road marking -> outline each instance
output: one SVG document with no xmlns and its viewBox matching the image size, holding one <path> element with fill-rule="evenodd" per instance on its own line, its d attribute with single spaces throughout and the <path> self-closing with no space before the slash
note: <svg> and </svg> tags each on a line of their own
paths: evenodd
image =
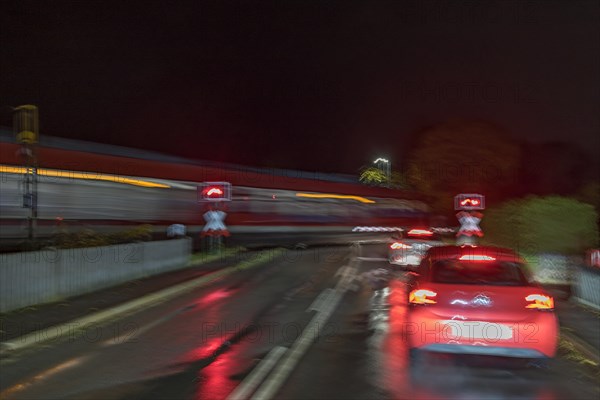
<svg viewBox="0 0 600 400">
<path fill-rule="evenodd" d="M 271 350 L 268 354 L 259 364 L 234 390 L 227 398 L 227 400 L 239 400 L 246 399 L 258 386 L 262 382 L 266 376 L 273 368 L 279 360 L 288 349 L 282 346 L 277 346 Z"/>
<path fill-rule="evenodd" d="M 139 329 L 133 329 L 130 331 L 125 332 L 121 335 L 111 338 L 101 343 L 100 346 L 105 347 L 109 346 L 122 344 L 126 343 L 130 343 L 137 340 L 138 337 L 155 327 L 171 319 L 180 313 L 178 312 L 174 312 L 156 320 L 146 325 Z"/>
<path fill-rule="evenodd" d="M 319 335 L 319 329 L 323 327 L 339 304 L 344 294 L 350 287 L 356 277 L 357 265 L 353 262 L 351 266 L 344 266 L 340 268 L 336 274 L 341 276 L 335 288 L 330 290 L 327 301 L 312 319 L 303 331 L 301 335 L 294 343 L 285 357 L 258 389 L 251 399 L 254 400 L 267 400 L 273 398 L 281 388 L 300 360 Z"/>
<path fill-rule="evenodd" d="M 308 326 L 304 329 L 302 334 L 294 343 L 290 350 L 274 372 L 268 378 L 260 387 L 252 399 L 272 399 L 287 379 L 297 364 L 318 335 L 319 327 L 323 325 L 328 319 L 331 313 L 338 303 L 341 298 L 341 293 L 336 291 L 333 296 L 333 300 L 330 304 L 330 308 L 319 313 L 312 319 Z"/>
<path fill-rule="evenodd" d="M 336 290 L 343 289 L 344 291 L 349 289 L 354 282 L 357 278 L 357 271 L 358 267 L 357 267 L 353 261 L 351 266 L 342 267 L 343 271 L 341 268 L 335 276 L 342 275 L 336 286 Z"/>
<path fill-rule="evenodd" d="M 328 304 L 330 300 L 333 290 L 334 289 L 328 288 L 323 290 L 313 302 L 307 309 L 306 312 L 315 311 L 319 312 L 323 310 L 324 306 Z"/>
<path fill-rule="evenodd" d="M 34 376 L 23 381 L 1 392 L 0 393 L 0 399 L 6 399 L 10 395 L 23 391 L 40 382 L 68 369 L 73 368 L 83 363 L 89 356 L 83 356 L 75 358 L 66 361 L 39 373 Z"/>
<path fill-rule="evenodd" d="M 355 257 L 359 260 L 364 261 L 372 261 L 376 262 L 383 261 L 388 261 L 388 258 L 378 257 Z"/>
<path fill-rule="evenodd" d="M 239 270 L 247 269 L 271 260 L 283 253 L 285 249 L 263 252 L 253 259 L 244 261 L 234 266 L 224 268 L 208 274 L 147 295 L 99 312 L 63 324 L 50 327 L 43 330 L 33 332 L 6 342 L 0 343 L 0 354 L 14 352 L 34 345 L 53 340 L 64 340 L 73 337 L 74 332 L 93 326 L 101 322 L 130 313 L 136 312 L 141 309 L 145 309 L 176 297 L 199 287 L 219 280 Z"/>
</svg>

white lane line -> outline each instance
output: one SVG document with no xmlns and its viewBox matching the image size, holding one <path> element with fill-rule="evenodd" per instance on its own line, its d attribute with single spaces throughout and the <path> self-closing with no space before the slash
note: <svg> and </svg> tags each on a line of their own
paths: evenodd
<svg viewBox="0 0 600 400">
<path fill-rule="evenodd" d="M 288 348 L 281 346 L 277 346 L 271 350 L 268 354 L 250 374 L 234 390 L 227 398 L 227 400 L 242 400 L 247 398 L 258 386 L 262 382 L 266 376 L 273 368 L 286 351 Z"/>
<path fill-rule="evenodd" d="M 323 307 L 313 318 L 304 330 L 301 335 L 294 343 L 284 359 L 280 362 L 278 366 L 259 388 L 251 399 L 254 400 L 267 400 L 273 398 L 281 388 L 302 357 L 317 338 L 319 334 L 319 330 L 323 328 L 325 324 L 340 302 L 346 290 L 348 290 L 356 276 L 357 266 L 345 266 L 340 268 L 340 278 L 335 288 L 331 291 L 326 303 Z"/>
<path fill-rule="evenodd" d="M 388 259 L 387 258 L 379 257 L 355 257 L 359 260 L 364 261 L 388 261 Z"/>
<path fill-rule="evenodd" d="M 6 389 L 0 393 L 0 399 L 5 399 L 9 396 L 28 389 L 34 385 L 47 380 L 53 376 L 72 368 L 79 366 L 90 358 L 90 355 L 86 355 L 68 360 L 52 367 L 37 374 L 36 375 Z"/>
<path fill-rule="evenodd" d="M 114 345 L 118 345 L 126 343 L 131 343 L 136 342 L 139 337 L 140 336 L 155 327 L 173 318 L 179 313 L 175 313 L 169 314 L 150 323 L 138 329 L 134 324 L 125 324 L 125 328 L 132 328 L 130 329 L 124 329 L 125 331 L 120 335 L 109 339 L 101 343 L 100 346 L 105 347 Z"/>
<path fill-rule="evenodd" d="M 26 347 L 39 344 L 44 341 L 59 340 L 69 337 L 76 329 L 80 329 L 97 324 L 106 320 L 142 309 L 148 308 L 158 303 L 163 302 L 201 286 L 208 284 L 220 279 L 234 271 L 236 267 L 228 267 L 223 269 L 198 278 L 193 279 L 121 304 L 111 308 L 62 324 L 58 325 L 39 331 L 35 331 L 7 342 L 0 344 L 9 351 L 16 351 Z"/>
<path fill-rule="evenodd" d="M 388 243 L 389 241 L 389 239 L 375 239 L 371 240 L 367 240 L 357 241 L 358 244 L 368 245 L 371 244 L 381 244 Z"/>
<path fill-rule="evenodd" d="M 256 266 L 264 263 L 283 253 L 284 249 L 276 249 L 272 251 L 259 253 L 254 259 L 241 262 L 234 266 L 227 267 L 207 274 L 203 276 L 189 280 L 144 296 L 72 321 L 30 333 L 0 344 L 0 355 L 18 351 L 30 346 L 38 345 L 48 341 L 61 341 L 72 337 L 73 333 L 91 326 L 96 326 L 100 323 L 104 323 L 108 320 L 149 308 L 191 291 L 199 287 L 210 284 L 238 271 Z"/>
<path fill-rule="evenodd" d="M 324 305 L 328 304 L 331 295 L 333 291 L 333 289 L 329 288 L 323 290 L 308 308 L 307 308 L 306 312 L 315 311 L 319 312 L 323 310 Z"/>
<path fill-rule="evenodd" d="M 357 277 L 357 267 L 354 262 L 352 266 L 341 267 L 345 269 L 340 269 L 342 273 L 336 273 L 336 276 L 341 275 L 341 276 L 336 286 L 335 290 L 342 290 L 344 291 L 349 289 L 349 288 L 354 282 Z"/>
<path fill-rule="evenodd" d="M 278 369 L 275 370 L 260 387 L 256 393 L 252 398 L 253 400 L 258 399 L 265 400 L 273 398 L 287 379 L 301 358 L 312 344 L 319 332 L 319 327 L 322 327 L 341 298 L 341 294 L 337 292 L 332 296 L 335 300 L 330 303 L 331 305 L 330 309 L 317 314 L 311 321 L 302 334 L 296 341 L 291 348 L 284 360 L 278 365 Z"/>
</svg>

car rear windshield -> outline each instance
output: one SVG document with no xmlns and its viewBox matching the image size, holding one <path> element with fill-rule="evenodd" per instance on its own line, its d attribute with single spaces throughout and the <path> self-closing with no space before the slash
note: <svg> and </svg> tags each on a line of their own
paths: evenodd
<svg viewBox="0 0 600 400">
<path fill-rule="evenodd" d="M 436 261 L 432 266 L 432 281 L 440 283 L 465 284 L 499 285 L 508 286 L 521 286 L 529 284 L 522 270 L 523 264 L 504 261 L 471 261 L 447 260 Z"/>
</svg>

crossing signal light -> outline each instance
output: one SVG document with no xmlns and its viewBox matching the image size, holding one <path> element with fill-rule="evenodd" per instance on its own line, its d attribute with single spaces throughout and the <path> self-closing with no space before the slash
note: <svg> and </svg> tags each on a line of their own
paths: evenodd
<svg viewBox="0 0 600 400">
<path fill-rule="evenodd" d="M 214 186 L 207 188 L 205 192 L 205 195 L 210 198 L 222 197 L 224 193 L 224 191 L 221 187 L 217 186 Z"/>
<path fill-rule="evenodd" d="M 455 210 L 481 210 L 485 209 L 485 196 L 478 194 L 460 194 L 455 197 Z"/>
<path fill-rule="evenodd" d="M 477 199 L 465 198 L 467 199 L 462 200 L 460 204 L 462 205 L 460 206 L 478 206 L 480 205 L 480 201 Z"/>
<path fill-rule="evenodd" d="M 231 184 L 227 182 L 205 182 L 198 188 L 199 192 L 199 197 L 198 195 L 200 201 L 231 201 Z"/>
</svg>

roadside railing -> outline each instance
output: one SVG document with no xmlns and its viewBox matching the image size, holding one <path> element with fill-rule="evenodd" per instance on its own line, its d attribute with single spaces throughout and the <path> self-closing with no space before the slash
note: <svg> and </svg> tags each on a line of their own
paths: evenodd
<svg viewBox="0 0 600 400">
<path fill-rule="evenodd" d="M 582 265 L 578 267 L 574 276 L 575 278 L 573 285 L 573 298 L 578 302 L 585 305 L 600 311 L 600 268 L 590 266 Z"/>
<path fill-rule="evenodd" d="M 594 266 L 589 262 L 591 257 L 583 257 L 554 254 L 541 253 L 536 255 L 526 257 L 526 258 L 532 269 L 535 280 L 547 288 L 556 289 L 565 292 L 575 301 L 595 309 L 600 310 L 600 268 Z"/>
<path fill-rule="evenodd" d="M 6 312 L 37 304 L 48 303 L 118 285 L 128 281 L 142 278 L 185 267 L 191 255 L 191 238 L 150 242 L 139 242 L 120 245 L 97 247 L 46 250 L 42 251 L 0 254 L 0 312 Z"/>
</svg>

